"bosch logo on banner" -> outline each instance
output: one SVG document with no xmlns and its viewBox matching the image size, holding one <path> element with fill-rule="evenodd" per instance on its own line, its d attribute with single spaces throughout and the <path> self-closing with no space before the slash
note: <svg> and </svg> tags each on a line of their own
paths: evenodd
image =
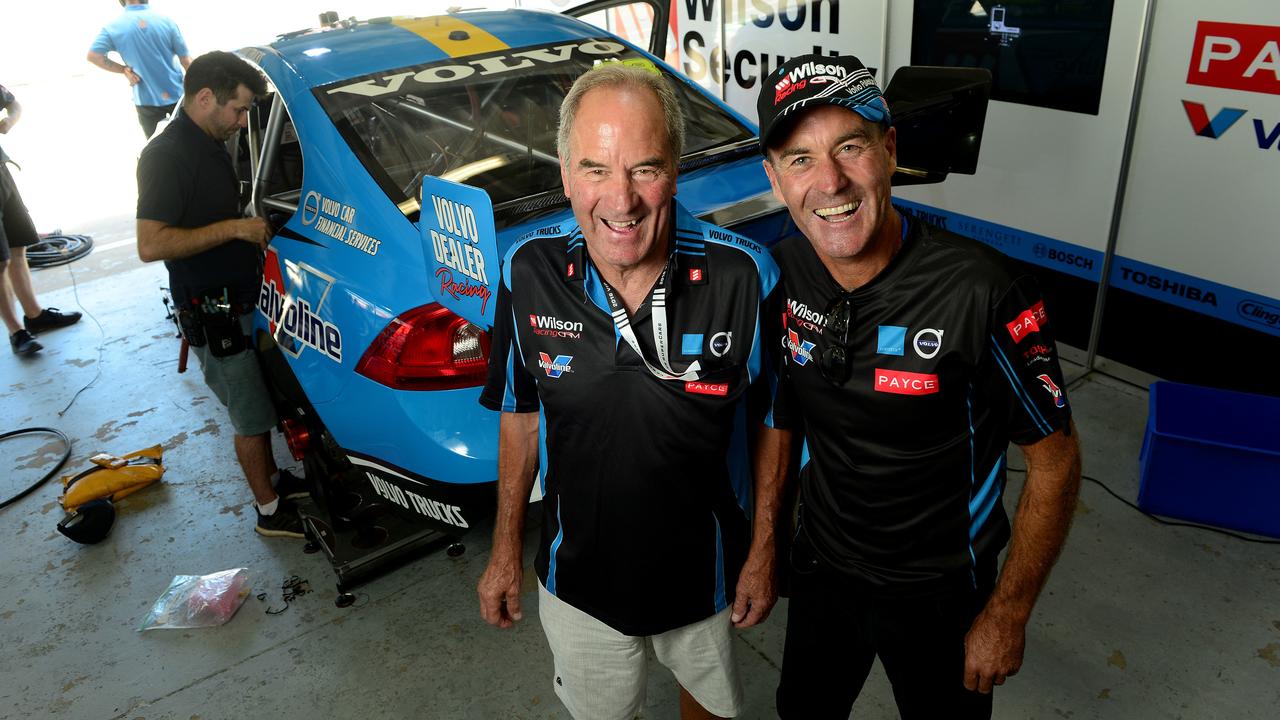
<svg viewBox="0 0 1280 720">
<path fill-rule="evenodd" d="M 570 365 L 574 356 L 566 355 L 558 355 L 553 359 L 545 352 L 539 352 L 539 365 L 546 373 L 549 378 L 559 378 L 564 372 L 572 372 Z"/>
<path fill-rule="evenodd" d="M 939 392 L 938 376 L 934 374 L 915 373 L 882 369 L 875 369 L 875 390 L 879 392 L 907 395 L 925 395 Z"/>
<path fill-rule="evenodd" d="M 1053 397 L 1056 407 L 1061 408 L 1065 406 L 1065 399 L 1061 390 L 1051 378 L 1048 374 L 1040 374 L 1037 377 L 1045 388 Z"/>
<path fill-rule="evenodd" d="M 1020 314 L 1016 319 L 1006 324 L 1007 329 L 1015 343 L 1019 342 L 1030 334 L 1040 332 L 1041 324 L 1048 321 L 1044 309 L 1042 300 Z"/>
<path fill-rule="evenodd" d="M 1280 26 L 1271 26 L 1201 21 L 1197 25 L 1187 80 L 1187 84 L 1280 95 Z"/>
</svg>

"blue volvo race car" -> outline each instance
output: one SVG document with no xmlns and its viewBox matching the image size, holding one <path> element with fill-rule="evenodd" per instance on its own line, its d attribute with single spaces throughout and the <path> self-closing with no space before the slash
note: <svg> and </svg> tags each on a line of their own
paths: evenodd
<svg viewBox="0 0 1280 720">
<path fill-rule="evenodd" d="M 268 77 L 272 93 L 255 107 L 245 141 L 255 209 L 278 229 L 266 253 L 255 337 L 277 397 L 290 447 L 314 478 L 344 480 L 322 487 L 332 513 L 351 520 L 391 511 L 456 539 L 495 507 L 498 416 L 477 402 L 486 369 L 500 258 L 516 237 L 571 216 L 562 188 L 556 149 L 559 104 L 575 79 L 598 62 L 642 63 L 667 77 L 684 106 L 689 128 L 679 179 L 679 198 L 693 213 L 770 245 L 789 222 L 761 170 L 754 125 L 647 52 L 576 18 L 541 12 L 512 10 L 348 23 L 284 36 L 273 44 L 238 51 Z M 334 528 L 314 526 L 321 536 Z"/>
<path fill-rule="evenodd" d="M 320 510 L 303 514 L 310 533 L 328 553 L 343 586 L 358 570 L 420 545 L 425 533 L 457 539 L 495 509 L 498 416 L 477 404 L 486 373 L 500 259 L 516 238 L 571 217 L 556 154 L 559 104 L 576 78 L 600 62 L 640 64 L 667 77 L 683 104 L 688 126 L 677 197 L 693 214 L 770 246 L 795 229 L 785 209 L 773 196 L 760 163 L 755 125 L 643 49 L 574 17 L 534 11 L 456 12 L 438 17 L 331 22 L 238 52 L 267 75 L 271 93 L 256 104 L 241 142 L 244 177 L 251 177 L 253 211 L 277 228 L 266 254 L 254 337 L 274 392 L 289 446 L 318 487 Z M 937 182 L 950 171 L 973 172 L 985 109 L 987 87 L 968 70 L 945 70 L 965 77 L 943 81 L 930 71 L 901 86 L 903 99 L 895 107 L 895 84 L 886 91 L 899 133 L 901 179 L 908 182 Z M 665 0 L 641 0 L 653 7 L 649 48 L 664 48 L 667 25 Z M 904 136 L 928 135 L 917 160 L 905 157 Z M 637 0 L 598 0 L 569 13 L 596 12 Z M 550 323 L 537 332 L 565 332 Z"/>
</svg>

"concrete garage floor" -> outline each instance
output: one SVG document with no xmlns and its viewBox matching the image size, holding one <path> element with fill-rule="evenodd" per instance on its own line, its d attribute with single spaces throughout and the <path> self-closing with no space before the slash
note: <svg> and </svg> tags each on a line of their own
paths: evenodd
<svg viewBox="0 0 1280 720">
<path fill-rule="evenodd" d="M 438 552 L 358 589 L 355 607 L 335 608 L 332 572 L 322 554 L 304 555 L 301 541 L 265 539 L 253 534 L 250 496 L 234 462 L 223 410 L 202 385 L 197 371 L 176 375 L 177 344 L 158 298 L 164 267 L 138 263 L 131 242 L 132 221 L 126 216 L 98 222 L 90 231 L 104 249 L 71 265 L 35 272 L 39 296 L 50 306 L 87 309 L 97 318 L 41 337 L 46 350 L 28 362 L 0 350 L 0 431 L 42 425 L 60 428 L 75 440 L 67 472 L 79 471 L 96 451 L 124 452 L 163 443 L 168 472 L 161 483 L 119 503 L 116 527 L 100 546 L 79 546 L 57 534 L 56 480 L 0 513 L 0 718 L 129 718 L 133 719 L 310 716 L 353 718 L 568 718 L 551 689 L 550 660 L 534 611 L 511 632 L 491 629 L 479 620 L 473 589 L 489 553 L 489 525 L 476 527 L 459 559 Z M 1280 547 L 1252 544 L 1197 530 L 1159 526 L 1085 483 L 1071 539 L 1030 624 L 1025 669 L 996 694 L 997 718 L 1275 718 L 1280 693 Z M 1148 406 L 1146 391 L 1097 374 L 1080 378 L 1069 387 L 1085 449 L 1085 470 L 1131 500 L 1137 494 L 1138 454 Z M 269 604 L 251 597 L 232 620 L 221 628 L 140 633 L 135 629 L 174 574 L 202 574 L 235 567 L 251 569 L 254 592 L 268 591 Z M 737 650 L 745 672 L 750 718 L 770 718 L 781 656 L 786 601 L 764 626 L 739 634 Z M 35 480 L 57 459 L 58 444 L 46 437 L 28 437 L 0 443 L 4 498 Z M 855 718 L 896 718 L 887 682 L 877 667 L 855 709 Z M 643 718 L 676 718 L 674 683 L 656 665 Z M 264 613 L 279 605 L 283 578 L 305 577 L 313 590 L 277 616 Z M 1013 473 L 1007 507 L 1014 507 L 1022 478 Z M 82 386 L 98 377 L 63 416 L 58 414 Z"/>
</svg>

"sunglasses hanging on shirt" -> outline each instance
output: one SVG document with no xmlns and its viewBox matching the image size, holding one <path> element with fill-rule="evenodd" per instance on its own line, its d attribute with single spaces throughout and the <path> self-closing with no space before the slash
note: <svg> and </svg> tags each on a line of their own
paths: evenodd
<svg viewBox="0 0 1280 720">
<path fill-rule="evenodd" d="M 841 293 L 830 302 L 825 313 L 826 323 L 821 334 L 827 345 L 819 354 L 818 365 L 823 378 L 832 385 L 841 386 L 850 378 L 852 368 L 849 335 L 856 316 L 854 302 L 848 293 Z"/>
</svg>

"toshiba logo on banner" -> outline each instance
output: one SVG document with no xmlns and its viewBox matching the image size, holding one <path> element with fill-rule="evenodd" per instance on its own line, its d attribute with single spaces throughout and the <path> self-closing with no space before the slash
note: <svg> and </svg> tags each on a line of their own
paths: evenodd
<svg viewBox="0 0 1280 720">
<path fill-rule="evenodd" d="M 879 392 L 908 395 L 920 395 L 933 394 L 939 392 L 938 378 L 937 374 L 928 374 L 880 369 L 875 369 L 875 390 Z"/>
<path fill-rule="evenodd" d="M 1201 21 L 1197 26 L 1187 80 L 1188 84 L 1280 95 L 1280 26 L 1270 26 Z"/>
</svg>

